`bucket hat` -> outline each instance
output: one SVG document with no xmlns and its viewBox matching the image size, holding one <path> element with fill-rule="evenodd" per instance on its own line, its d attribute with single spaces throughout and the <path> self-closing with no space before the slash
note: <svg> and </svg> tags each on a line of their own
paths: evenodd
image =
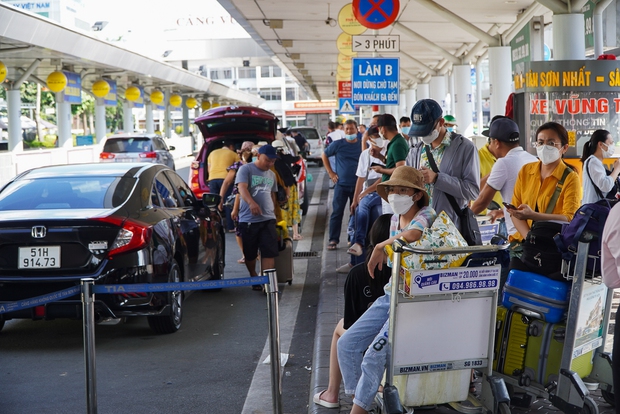
<svg viewBox="0 0 620 414">
<path fill-rule="evenodd" d="M 422 173 L 415 168 L 408 166 L 400 166 L 394 170 L 389 180 L 388 180 L 377 185 L 377 192 L 384 200 L 388 201 L 387 186 L 402 186 L 417 189 L 422 191 L 424 207 L 429 205 L 429 196 L 426 190 Z"/>
</svg>

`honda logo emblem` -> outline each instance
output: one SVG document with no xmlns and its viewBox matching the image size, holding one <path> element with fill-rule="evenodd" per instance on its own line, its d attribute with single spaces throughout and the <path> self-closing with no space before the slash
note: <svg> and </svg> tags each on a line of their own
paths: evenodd
<svg viewBox="0 0 620 414">
<path fill-rule="evenodd" d="M 47 231 L 45 226 L 33 226 L 31 232 L 31 236 L 34 238 L 42 238 L 46 237 L 46 235 Z"/>
</svg>

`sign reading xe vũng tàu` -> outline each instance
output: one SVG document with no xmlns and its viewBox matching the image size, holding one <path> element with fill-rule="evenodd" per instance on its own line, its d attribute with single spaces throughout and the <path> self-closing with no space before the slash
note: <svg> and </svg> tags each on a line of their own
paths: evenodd
<svg viewBox="0 0 620 414">
<path fill-rule="evenodd" d="M 536 129 L 545 122 L 553 121 L 562 124 L 569 132 L 569 149 L 566 155 L 570 157 L 581 156 L 583 145 L 597 128 L 609 130 L 616 143 L 619 139 L 620 105 L 620 61 L 606 60 L 589 60 L 587 61 L 540 61 L 526 62 L 522 73 L 515 73 L 514 80 L 516 93 L 525 92 L 524 106 L 523 110 L 525 119 L 521 127 L 525 126 L 525 143 L 528 151 L 535 153 L 531 143 L 535 136 Z"/>
</svg>

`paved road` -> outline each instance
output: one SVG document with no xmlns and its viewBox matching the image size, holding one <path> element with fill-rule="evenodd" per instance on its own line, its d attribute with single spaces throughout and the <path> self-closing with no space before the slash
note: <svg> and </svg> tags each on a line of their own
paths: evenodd
<svg viewBox="0 0 620 414">
<path fill-rule="evenodd" d="M 97 392 L 99 413 L 272 413 L 269 366 L 261 363 L 268 354 L 266 295 L 246 287 L 225 289 L 219 292 L 196 292 L 185 301 L 183 327 L 176 334 L 160 336 L 151 333 L 145 318 L 134 318 L 115 326 L 97 325 L 96 332 Z M 42 413 L 86 413 L 81 320 L 36 321 L 17 320 L 8 322 L 0 334 L 0 414 Z M 295 277 L 292 285 L 281 285 L 280 311 L 282 352 L 290 354 L 283 372 L 283 404 L 285 413 L 302 413 L 308 410 L 309 386 L 318 293 L 320 258 L 295 259 Z M 325 226 L 325 203 L 320 188 L 327 185 L 322 179 L 305 221 L 303 241 L 295 243 L 298 251 L 322 250 L 323 230 Z M 232 234 L 227 234 L 226 278 L 246 277 L 246 268 L 236 262 L 240 255 Z M 187 177 L 186 165 L 177 162 L 182 177 Z M 319 176 L 318 169 L 311 169 L 314 178 Z M 308 185 L 312 193 L 317 179 Z"/>
</svg>

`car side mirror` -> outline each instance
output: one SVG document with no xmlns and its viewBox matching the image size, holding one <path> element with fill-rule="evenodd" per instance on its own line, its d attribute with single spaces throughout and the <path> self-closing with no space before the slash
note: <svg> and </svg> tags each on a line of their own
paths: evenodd
<svg viewBox="0 0 620 414">
<path fill-rule="evenodd" d="M 209 207 L 216 207 L 220 204 L 221 200 L 221 196 L 219 194 L 209 193 L 204 193 L 202 197 L 203 205 Z"/>
<path fill-rule="evenodd" d="M 169 146 L 169 151 L 174 151 L 176 149 L 175 146 Z"/>
</svg>

